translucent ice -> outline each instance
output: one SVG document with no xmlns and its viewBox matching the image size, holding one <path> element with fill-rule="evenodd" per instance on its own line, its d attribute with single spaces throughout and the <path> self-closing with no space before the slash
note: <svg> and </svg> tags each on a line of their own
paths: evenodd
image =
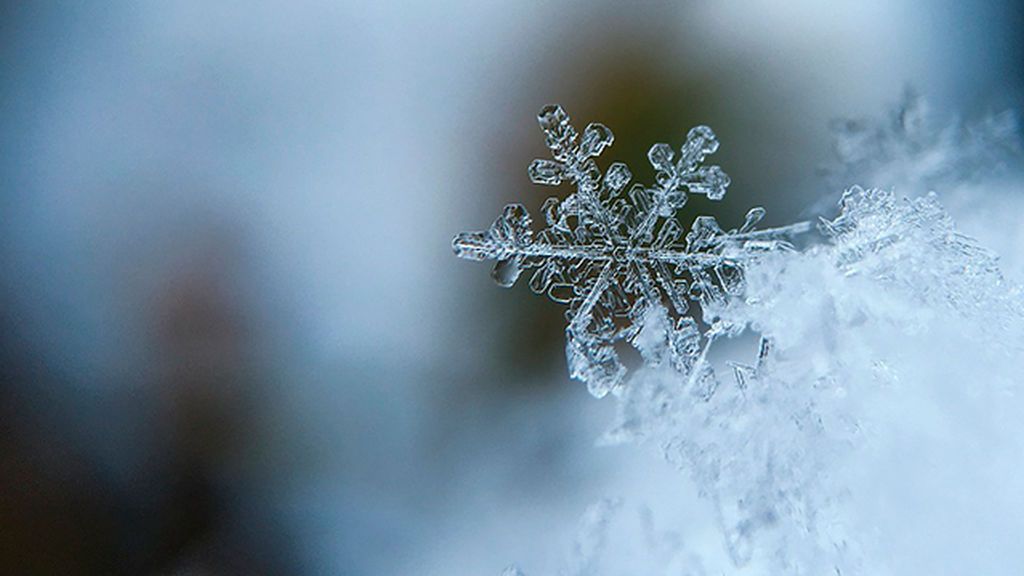
<svg viewBox="0 0 1024 576">
<path fill-rule="evenodd" d="M 580 138 L 561 107 L 546 107 L 539 117 L 554 159 L 534 161 L 530 171 L 534 183 L 573 185 L 568 197 L 547 199 L 541 210 L 546 227 L 534 233 L 525 208 L 510 204 L 487 231 L 457 235 L 452 246 L 461 258 L 496 261 L 494 278 L 505 287 L 529 270 L 531 289 L 567 306 L 566 346 L 570 375 L 585 382 L 596 397 L 616 392 L 618 415 L 605 440 L 650 445 L 692 479 L 698 492 L 711 503 L 714 526 L 721 538 L 724 562 L 692 558 L 674 566 L 659 560 L 623 566 L 607 561 L 618 542 L 605 531 L 612 516 L 606 501 L 589 511 L 567 574 L 771 574 L 804 575 L 1011 574 L 1024 564 L 1017 541 L 1024 530 L 1024 481 L 1019 469 L 1024 447 L 1020 367 L 1024 365 L 1024 300 L 1021 289 L 1005 280 L 995 256 L 958 229 L 933 192 L 906 199 L 890 189 L 852 186 L 843 193 L 836 214 L 818 222 L 819 235 L 800 251 L 789 240 L 813 227 L 807 223 L 758 231 L 765 210 L 753 207 L 739 227 L 727 229 L 712 215 L 696 216 L 687 230 L 676 217 L 692 192 L 720 200 L 730 181 L 720 168 L 702 164 L 719 146 L 710 128 L 694 128 L 677 154 L 670 145 L 655 144 L 648 156 L 657 173 L 655 185 L 634 184 L 628 167 L 615 162 L 602 174 L 595 159 L 614 139 L 606 126 L 591 124 Z M 1002 115 L 981 127 L 937 127 L 912 97 L 888 124 L 843 124 L 836 147 L 843 165 L 830 173 L 869 183 L 886 176 L 912 190 L 935 183 L 981 178 L 1020 153 L 1012 115 Z M 720 339 L 754 332 L 758 351 L 743 361 L 716 360 L 712 345 Z M 624 341 L 638 350 L 644 364 L 627 379 L 615 347 Z M 722 379 L 713 368 L 725 364 L 732 376 Z"/>
<path fill-rule="evenodd" d="M 533 160 L 528 171 L 533 183 L 548 185 L 570 182 L 575 188 L 565 199 L 549 198 L 541 209 L 547 226 L 534 236 L 524 207 L 510 204 L 487 231 L 459 234 L 452 242 L 457 256 L 475 260 L 496 260 L 493 276 L 501 286 L 511 286 L 523 271 L 533 270 L 530 288 L 569 306 L 566 349 L 570 375 L 583 381 L 597 398 L 621 389 L 626 372 L 614 347 L 618 341 L 634 343 L 651 311 L 667 307 L 674 323 L 689 313 L 691 300 L 706 308 L 723 305 L 727 297 L 742 293 L 743 265 L 767 251 L 789 248 L 788 237 L 809 229 L 806 224 L 756 231 L 754 227 L 764 214 L 763 208 L 753 208 L 741 228 L 724 231 L 713 217 L 698 217 L 686 235 L 675 216 L 691 193 L 704 194 L 715 201 L 722 198 L 731 180 L 718 166 L 703 166 L 704 159 L 718 149 L 719 143 L 711 129 L 702 125 L 691 130 L 677 156 L 668 144 L 654 144 L 648 158 L 657 171 L 657 185 L 650 187 L 635 183 L 628 193 L 624 193 L 632 175 L 625 164 L 613 162 L 603 176 L 595 160 L 614 140 L 611 130 L 600 124 L 591 124 L 579 135 L 561 106 L 546 106 L 537 116 L 553 158 Z M 695 365 L 707 348 L 671 345 L 681 327 L 659 331 L 664 342 L 660 348 L 671 356 L 667 365 L 685 367 Z M 688 338 L 712 338 L 722 331 L 701 332 L 695 323 L 683 323 Z M 701 317 L 713 318 L 713 311 L 705 308 Z"/>
</svg>

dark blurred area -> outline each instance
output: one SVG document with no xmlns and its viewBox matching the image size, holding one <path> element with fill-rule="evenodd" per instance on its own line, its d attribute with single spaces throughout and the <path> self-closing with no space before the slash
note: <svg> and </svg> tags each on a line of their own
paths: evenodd
<svg viewBox="0 0 1024 576">
<path fill-rule="evenodd" d="M 546 534 L 568 532 L 582 507 L 622 471 L 624 454 L 591 449 L 606 411 L 565 375 L 563 310 L 520 285 L 507 292 L 494 286 L 485 268 L 452 258 L 448 240 L 457 231 L 486 228 L 506 202 L 523 202 L 535 215 L 545 197 L 566 192 L 529 185 L 525 166 L 547 152 L 533 116 L 544 103 L 561 102 L 579 127 L 600 120 L 617 138 L 599 162 L 626 161 L 640 181 L 652 181 L 645 152 L 656 141 L 678 147 L 691 125 L 710 124 L 723 144 L 714 157 L 734 182 L 721 204 L 696 198 L 687 209 L 738 224 L 750 205 L 764 205 L 771 225 L 811 216 L 805 208 L 841 191 L 825 188 L 815 169 L 830 158 L 829 119 L 882 113 L 909 84 L 943 108 L 979 113 L 1021 106 L 1024 9 L 1015 2 L 858 2 L 826 7 L 814 2 L 636 4 L 573 2 L 559 5 L 288 3 L 0 3 L 0 545 L 0 574 L 495 574 L 508 559 L 557 551 L 561 541 Z"/>
<path fill-rule="evenodd" d="M 266 574 L 293 572 L 295 567 L 288 542 L 254 501 L 236 509 L 249 481 L 236 475 L 237 469 L 257 471 L 267 423 L 259 340 L 248 311 L 236 301 L 236 265 L 229 238 L 215 231 L 204 236 L 139 308 L 151 332 L 142 335 L 148 350 L 146 367 L 121 377 L 127 380 L 120 394 L 76 402 L 47 393 L 68 386 L 96 386 L 94 382 L 69 382 L 46 354 L 33 350 L 17 319 L 5 317 L 3 337 L 3 446 L 2 505 L 4 574 L 74 573 L 123 574 Z M 109 450 L 141 453 L 123 476 L 109 469 L 109 461 L 89 446 L 96 441 L 110 443 Z M 84 409 L 99 413 L 85 416 L 77 412 Z"/>
</svg>

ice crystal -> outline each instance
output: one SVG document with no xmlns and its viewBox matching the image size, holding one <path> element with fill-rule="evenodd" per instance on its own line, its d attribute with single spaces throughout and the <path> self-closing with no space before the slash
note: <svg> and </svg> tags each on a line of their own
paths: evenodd
<svg viewBox="0 0 1024 576">
<path fill-rule="evenodd" d="M 788 238 L 809 228 L 807 223 L 761 230 L 754 228 L 766 213 L 761 207 L 751 209 L 740 227 L 724 230 L 713 216 L 697 216 L 686 233 L 676 217 L 690 194 L 702 194 L 713 200 L 722 199 L 731 180 L 719 166 L 704 166 L 704 159 L 718 149 L 719 143 L 711 129 L 703 125 L 691 129 L 677 156 L 669 144 L 654 144 L 647 155 L 657 174 L 655 185 L 629 184 L 632 176 L 626 164 L 615 162 L 603 174 L 594 159 L 613 142 L 613 134 L 606 126 L 592 122 L 580 135 L 561 106 L 543 107 L 538 117 L 553 159 L 536 159 L 528 168 L 532 182 L 545 185 L 572 184 L 575 190 L 564 199 L 550 197 L 541 207 L 546 226 L 534 236 L 528 211 L 520 204 L 509 204 L 487 231 L 458 234 L 452 242 L 456 255 L 467 259 L 497 261 L 491 276 L 502 286 L 512 286 L 524 271 L 533 270 L 530 289 L 567 306 L 566 351 L 570 375 L 586 383 L 591 393 L 598 397 L 621 390 L 626 371 L 614 346 L 627 341 L 639 351 L 648 365 L 668 364 L 689 377 L 692 383 L 709 395 L 710 370 L 704 360 L 710 342 L 734 332 L 733 327 L 716 319 L 716 310 L 743 292 L 743 268 L 763 253 L 790 248 Z M 700 323 L 690 313 L 690 301 L 701 307 Z"/>
<path fill-rule="evenodd" d="M 995 256 L 958 230 L 934 192 L 907 199 L 890 189 L 850 187 L 841 196 L 838 214 L 819 222 L 820 242 L 798 251 L 787 241 L 809 224 L 755 231 L 764 210 L 752 209 L 743 225 L 725 232 L 712 217 L 698 216 L 684 237 L 676 215 L 692 192 L 720 199 L 730 181 L 720 169 L 702 164 L 718 145 L 709 128 L 692 129 L 677 158 L 665 144 L 652 147 L 649 157 L 658 174 L 655 186 L 631 185 L 627 167 L 614 163 L 602 174 L 593 159 L 613 141 L 609 129 L 593 124 L 579 137 L 560 108 L 550 107 L 540 115 L 555 160 L 536 160 L 530 170 L 535 183 L 573 183 L 575 191 L 563 200 L 550 199 L 543 205 L 547 227 L 535 236 L 522 206 L 510 205 L 488 231 L 457 236 L 453 245 L 460 257 L 496 260 L 495 279 L 509 287 L 524 270 L 533 270 L 532 288 L 568 305 L 567 352 L 572 376 L 583 379 L 597 396 L 616 391 L 618 416 L 605 441 L 648 444 L 692 478 L 698 492 L 709 500 L 727 560 L 692 559 L 675 546 L 672 567 L 661 559 L 622 568 L 606 561 L 608 513 L 590 515 L 568 573 L 604 574 L 719 573 L 790 574 L 1012 573 L 1020 563 L 1014 539 L 1024 528 L 1024 481 L 1017 468 L 1022 454 L 1020 368 L 1024 363 L 1024 297 L 1004 279 Z M 982 129 L 944 128 L 925 122 L 911 100 L 888 129 L 847 129 L 842 147 L 848 180 L 868 182 L 887 175 L 910 187 L 984 177 L 1015 154 L 1009 114 Z M 755 361 L 732 364 L 735 380 L 728 386 L 710 369 L 707 354 L 711 342 L 750 329 L 762 337 Z M 626 385 L 614 346 L 627 341 L 645 360 Z M 948 527 L 956 523 L 971 523 L 970 533 Z"/>
</svg>

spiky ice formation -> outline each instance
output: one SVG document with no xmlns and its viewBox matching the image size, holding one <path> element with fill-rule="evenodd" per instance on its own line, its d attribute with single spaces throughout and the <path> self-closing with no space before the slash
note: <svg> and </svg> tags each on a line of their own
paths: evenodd
<svg viewBox="0 0 1024 576">
<path fill-rule="evenodd" d="M 705 358 L 709 344 L 734 328 L 716 320 L 714 310 L 743 291 L 743 270 L 749 261 L 767 252 L 790 249 L 789 238 L 810 228 L 807 223 L 762 230 L 754 228 L 764 215 L 763 208 L 750 209 L 742 226 L 725 231 L 712 216 L 697 216 L 686 235 L 676 216 L 691 194 L 702 194 L 715 201 L 723 198 L 731 179 L 718 166 L 703 166 L 704 159 L 720 147 L 712 129 L 702 125 L 691 129 L 677 156 L 669 144 L 654 144 L 647 155 L 657 174 L 656 185 L 629 184 L 632 176 L 626 164 L 615 162 L 603 174 L 594 159 L 614 141 L 609 128 L 593 122 L 579 135 L 561 106 L 546 106 L 537 117 L 553 159 L 535 159 L 528 169 L 532 182 L 545 185 L 572 184 L 575 190 L 563 199 L 551 196 L 542 207 L 546 227 L 534 236 L 528 211 L 520 204 L 509 204 L 487 231 L 458 234 L 453 241 L 454 254 L 467 259 L 496 261 L 492 275 L 501 286 L 511 287 L 525 270 L 534 270 L 529 283 L 532 290 L 567 306 L 566 351 L 570 375 L 586 383 L 592 395 L 599 397 L 620 390 L 627 372 L 614 348 L 618 342 L 628 342 L 641 352 L 647 365 L 667 363 L 708 393 L 712 379 Z M 690 314 L 690 302 L 696 302 L 708 324 L 699 324 Z"/>
</svg>

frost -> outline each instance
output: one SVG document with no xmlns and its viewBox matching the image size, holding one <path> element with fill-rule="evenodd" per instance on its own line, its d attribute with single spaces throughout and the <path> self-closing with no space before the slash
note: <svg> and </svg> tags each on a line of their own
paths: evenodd
<svg viewBox="0 0 1024 576">
<path fill-rule="evenodd" d="M 571 553 L 558 572 L 558 576 L 591 576 L 597 574 L 641 574 L 645 576 L 708 576 L 701 559 L 686 547 L 678 531 L 661 529 L 657 525 L 654 512 L 646 506 L 634 507 L 619 499 L 603 498 L 588 506 L 578 523 Z M 527 576 L 515 566 L 510 566 L 502 576 Z"/>
<path fill-rule="evenodd" d="M 592 573 L 596 570 L 600 555 L 606 547 L 608 524 L 621 505 L 619 501 L 608 499 L 603 499 L 589 506 L 581 520 L 569 566 L 563 572 L 563 576 L 585 576 Z"/>
<path fill-rule="evenodd" d="M 690 194 L 703 194 L 714 201 L 722 199 L 731 180 L 719 166 L 703 166 L 704 159 L 719 148 L 712 129 L 702 125 L 691 130 L 677 155 L 668 144 L 654 144 L 647 155 L 658 174 L 653 187 L 637 183 L 626 189 L 632 177 L 627 165 L 613 162 L 603 174 L 594 159 L 614 141 L 611 129 L 593 122 L 579 135 L 560 106 L 546 106 L 537 117 L 554 159 L 535 159 L 528 169 L 532 182 L 550 186 L 569 181 L 575 190 L 564 199 L 550 197 L 542 207 L 546 227 L 534 236 L 528 211 L 519 204 L 509 204 L 487 231 L 458 234 L 452 242 L 457 256 L 474 260 L 496 260 L 492 275 L 501 286 L 512 286 L 524 271 L 533 270 L 529 284 L 531 289 L 567 306 L 566 351 L 570 375 L 586 383 L 591 393 L 598 397 L 620 391 L 627 372 L 614 346 L 627 341 L 640 351 L 648 365 L 672 365 L 698 385 L 711 376 L 704 360 L 709 345 L 718 337 L 733 333 L 733 327 L 715 319 L 716 310 L 743 292 L 743 268 L 764 253 L 792 248 L 787 239 L 810 228 L 808 223 L 762 230 L 755 228 L 766 212 L 761 208 L 750 209 L 742 226 L 724 231 L 712 216 L 697 216 L 686 235 L 676 216 Z M 696 302 L 708 324 L 703 331 L 690 313 L 690 302 Z"/>
<path fill-rule="evenodd" d="M 658 143 L 648 155 L 658 174 L 655 186 L 631 185 L 627 167 L 614 163 L 602 174 L 594 159 L 614 138 L 606 127 L 592 123 L 579 137 L 560 108 L 548 107 L 540 116 L 554 160 L 535 160 L 530 171 L 535 183 L 572 183 L 573 194 L 544 203 L 546 228 L 534 235 L 524 207 L 509 205 L 488 231 L 458 235 L 452 245 L 460 257 L 496 260 L 494 277 L 509 287 L 523 271 L 532 270 L 531 289 L 568 305 L 567 350 L 571 375 L 584 381 L 597 397 L 615 391 L 618 414 L 605 442 L 650 445 L 692 479 L 699 493 L 711 503 L 714 527 L 721 536 L 725 564 L 674 543 L 670 552 L 624 566 L 611 562 L 611 550 L 623 543 L 607 534 L 613 510 L 606 501 L 589 510 L 567 573 L 606 574 L 859 574 L 1015 573 L 1024 560 L 1015 540 L 1024 529 L 1024 477 L 1018 473 L 1024 438 L 1020 366 L 1024 366 L 1024 299 L 1020 288 L 1004 279 L 996 256 L 958 229 L 934 192 L 907 199 L 890 188 L 847 187 L 833 216 L 819 220 L 815 242 L 799 251 L 790 242 L 793 235 L 811 231 L 809 223 L 756 231 L 764 209 L 753 208 L 742 225 L 726 231 L 710 216 L 696 216 L 685 235 L 676 216 L 692 192 L 720 199 L 730 181 L 719 168 L 702 164 L 718 147 L 712 131 L 703 127 L 692 130 L 679 153 Z M 835 174 L 870 183 L 886 174 L 914 188 L 950 181 L 980 180 L 1017 157 L 1010 114 L 976 125 L 941 126 L 930 121 L 910 99 L 890 124 L 845 127 L 837 147 L 846 158 Z M 731 379 L 718 375 L 708 349 L 719 339 L 747 332 L 760 338 L 755 358 L 731 365 Z M 628 380 L 614 348 L 621 341 L 635 347 L 645 362 Z"/>
<path fill-rule="evenodd" d="M 949 189 L 952 185 L 988 178 L 1019 163 L 1022 153 L 1018 113 L 1010 110 L 974 121 L 957 118 L 946 118 L 936 113 L 927 102 L 912 90 L 907 89 L 899 104 L 885 120 L 861 119 L 838 120 L 832 123 L 834 162 L 823 168 L 831 185 L 839 189 L 853 185 L 925 192 L 938 189 Z"/>
<path fill-rule="evenodd" d="M 953 392 L 947 410 L 958 410 L 962 395 L 990 394 L 976 379 L 975 362 L 984 358 L 999 387 L 1009 386 L 1024 355 L 1024 313 L 1019 292 L 1005 284 L 992 255 L 958 232 L 933 195 L 913 200 L 901 199 L 891 192 L 854 188 L 843 194 L 838 217 L 820 223 L 827 242 L 804 252 L 777 253 L 752 263 L 746 270 L 746 297 L 721 311 L 721 321 L 754 328 L 764 336 L 755 365 L 736 365 L 736 385 L 720 384 L 710 401 L 698 401 L 682 387 L 676 375 L 648 365 L 633 378 L 621 398 L 617 423 L 608 440 L 653 444 L 671 462 L 692 476 L 701 492 L 712 500 L 726 549 L 734 567 L 755 564 L 772 574 L 878 574 L 886 564 L 872 559 L 883 545 L 871 542 L 871 529 L 850 530 L 858 499 L 870 500 L 870 493 L 848 464 L 869 457 L 871 445 L 884 445 L 885 430 L 907 434 L 914 412 L 888 415 L 885 406 L 916 387 L 923 399 L 941 393 L 943 381 L 967 386 Z"/>
<path fill-rule="evenodd" d="M 942 298 L 961 310 L 967 307 L 989 307 L 992 303 L 992 289 L 999 290 L 1004 283 L 995 255 L 980 247 L 970 238 L 957 232 L 952 220 L 940 205 L 934 192 L 913 200 L 899 199 L 890 191 L 870 190 L 854 187 L 844 193 L 840 201 L 841 213 L 835 220 L 822 220 L 821 229 L 833 243 L 834 264 L 846 274 L 868 273 L 876 279 L 908 283 L 901 288 L 917 293 L 924 298 Z M 909 268 L 918 272 L 909 282 L 906 272 Z"/>
</svg>

